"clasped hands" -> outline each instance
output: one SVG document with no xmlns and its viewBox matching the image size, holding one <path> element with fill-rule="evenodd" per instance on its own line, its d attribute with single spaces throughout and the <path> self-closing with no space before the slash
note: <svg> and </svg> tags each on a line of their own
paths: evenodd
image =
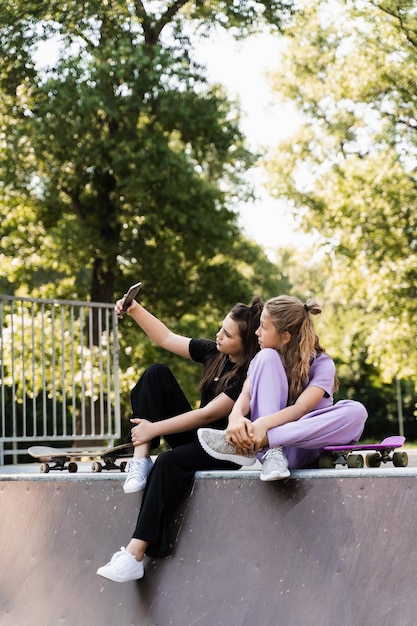
<svg viewBox="0 0 417 626">
<path fill-rule="evenodd" d="M 249 456 L 255 453 L 268 444 L 266 429 L 262 426 L 262 422 L 259 420 L 252 422 L 247 418 L 243 416 L 229 420 L 229 424 L 226 430 L 226 439 L 227 443 L 235 447 L 238 454 Z"/>
</svg>

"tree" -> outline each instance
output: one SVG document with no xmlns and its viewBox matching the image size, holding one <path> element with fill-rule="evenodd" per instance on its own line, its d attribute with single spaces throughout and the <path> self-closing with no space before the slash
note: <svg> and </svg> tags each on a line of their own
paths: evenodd
<svg viewBox="0 0 417 626">
<path fill-rule="evenodd" d="M 203 68 L 192 61 L 191 28 L 205 36 L 217 23 L 243 37 L 266 23 L 279 30 L 284 17 L 292 11 L 290 2 L 212 2 L 179 0 L 174 2 L 72 1 L 63 3 L 55 0 L 44 3 L 15 1 L 2 8 L 0 27 L 3 49 L 0 64 L 0 155 L 2 226 L 7 245 L 2 251 L 4 265 L 13 256 L 15 260 L 7 286 L 9 292 L 30 285 L 32 294 L 110 301 L 132 281 L 146 275 L 148 296 L 164 300 L 167 310 L 182 312 L 201 303 L 202 297 L 224 301 L 223 287 L 212 280 L 219 272 L 229 276 L 228 299 L 242 297 L 242 280 L 232 255 L 224 254 L 240 236 L 233 207 L 237 199 L 251 194 L 243 185 L 242 174 L 254 161 L 239 130 L 239 113 L 219 86 L 208 86 Z M 53 40 L 58 53 L 47 65 L 40 66 L 37 57 L 44 43 Z M 178 285 L 187 285 L 187 301 L 180 301 Z"/>
<path fill-rule="evenodd" d="M 1 62 L 0 66 L 0 193 L 2 248 L 0 252 L 1 290 L 13 294 L 110 302 L 140 278 L 144 284 L 140 300 L 179 333 L 213 336 L 226 311 L 238 300 L 248 302 L 254 292 L 267 296 L 277 292 L 282 277 L 258 246 L 244 240 L 238 228 L 235 207 L 238 200 L 251 198 L 253 192 L 243 184 L 243 174 L 258 158 L 245 148 L 245 139 L 239 128 L 239 110 L 219 85 L 209 86 L 204 68 L 193 61 L 193 46 L 196 36 L 207 36 L 213 27 L 227 28 L 241 38 L 267 25 L 279 32 L 284 19 L 291 14 L 291 2 L 221 1 L 125 2 L 121 0 L 58 1 L 14 0 L 0 9 Z M 143 369 L 160 355 L 126 318 L 120 328 L 122 402 L 128 415 L 129 390 Z M 51 50 L 47 62 L 40 62 L 40 51 Z M 184 389 L 195 389 L 186 372 Z"/>
<path fill-rule="evenodd" d="M 355 309 L 369 363 L 380 367 L 385 383 L 397 376 L 417 380 L 417 350 L 414 339 L 414 330 L 417 321 L 416 270 L 417 179 L 416 175 L 417 125 L 417 33 L 415 25 L 415 3 L 407 1 L 331 1 L 304 4 L 304 11 L 297 15 L 282 64 L 274 77 L 277 92 L 297 106 L 304 120 L 293 137 L 280 146 L 270 162 L 271 188 L 276 195 L 288 198 L 307 230 L 320 233 L 328 263 L 332 265 L 332 277 L 327 289 L 341 310 L 341 324 L 346 328 L 346 312 Z"/>
</svg>

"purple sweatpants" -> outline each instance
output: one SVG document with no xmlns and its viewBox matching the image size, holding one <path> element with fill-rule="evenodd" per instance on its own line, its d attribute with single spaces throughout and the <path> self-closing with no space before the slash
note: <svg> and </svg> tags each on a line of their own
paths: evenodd
<svg viewBox="0 0 417 626">
<path fill-rule="evenodd" d="M 325 399 L 321 400 L 316 409 L 306 414 L 298 420 L 271 429 L 267 432 L 270 447 L 283 446 L 289 463 L 289 467 L 293 469 L 314 466 L 320 454 L 320 450 L 326 445 L 350 443 L 358 441 L 363 431 L 365 422 L 367 418 L 367 411 L 361 403 L 351 400 L 341 400 L 332 405 L 332 399 L 328 398 L 328 406 Z M 262 416 L 271 414 L 286 407 L 288 394 L 288 382 L 280 355 L 275 350 L 264 349 L 251 365 L 250 376 L 251 398 L 250 402 L 251 420 L 253 421 Z M 258 454 L 260 461 L 265 450 Z"/>
</svg>

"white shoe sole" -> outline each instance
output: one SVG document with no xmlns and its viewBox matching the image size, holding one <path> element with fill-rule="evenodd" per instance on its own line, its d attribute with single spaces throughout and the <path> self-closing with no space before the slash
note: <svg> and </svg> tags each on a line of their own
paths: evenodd
<svg viewBox="0 0 417 626">
<path fill-rule="evenodd" d="M 146 480 L 144 483 L 136 487 L 132 487 L 134 488 L 124 485 L 123 486 L 123 490 L 125 494 L 139 493 L 139 492 L 143 491 L 146 485 Z"/>
<path fill-rule="evenodd" d="M 288 469 L 285 474 L 276 472 L 277 473 L 273 473 L 266 475 L 260 474 L 260 480 L 264 482 L 275 481 L 284 479 L 289 477 L 290 476 L 290 472 Z"/>
<path fill-rule="evenodd" d="M 105 572 L 105 566 L 97 570 L 96 574 L 104 578 L 113 582 L 123 583 L 124 582 L 130 582 L 142 579 L 144 575 L 144 571 L 140 572 L 137 576 L 124 577 L 110 574 Z"/>
</svg>

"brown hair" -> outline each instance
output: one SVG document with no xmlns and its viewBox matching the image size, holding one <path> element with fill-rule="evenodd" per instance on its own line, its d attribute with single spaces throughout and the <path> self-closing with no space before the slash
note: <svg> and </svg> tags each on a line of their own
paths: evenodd
<svg viewBox="0 0 417 626">
<path fill-rule="evenodd" d="M 263 308 L 263 300 L 256 295 L 249 306 L 241 303 L 237 303 L 228 314 L 237 324 L 242 342 L 242 360 L 231 369 L 226 376 L 220 378 L 216 393 L 219 394 L 227 387 L 231 379 L 237 376 L 245 376 L 250 362 L 259 350 L 258 338 L 255 333 L 260 323 L 260 318 Z M 228 357 L 220 352 L 212 361 L 207 368 L 200 383 L 200 391 L 208 388 L 212 383 L 215 377 L 221 373 L 222 365 L 225 365 Z"/>
<path fill-rule="evenodd" d="M 288 405 L 294 404 L 307 383 L 312 360 L 326 351 L 321 345 L 318 337 L 315 332 L 311 315 L 317 315 L 321 313 L 321 308 L 314 299 L 308 299 L 304 305 L 297 297 L 284 295 L 272 298 L 265 303 L 265 308 L 270 316 L 271 322 L 275 327 L 278 333 L 288 332 L 291 336 L 290 341 L 278 350 L 282 356 L 289 384 L 289 390 Z M 335 391 L 338 387 L 338 382 L 335 377 Z"/>
</svg>

